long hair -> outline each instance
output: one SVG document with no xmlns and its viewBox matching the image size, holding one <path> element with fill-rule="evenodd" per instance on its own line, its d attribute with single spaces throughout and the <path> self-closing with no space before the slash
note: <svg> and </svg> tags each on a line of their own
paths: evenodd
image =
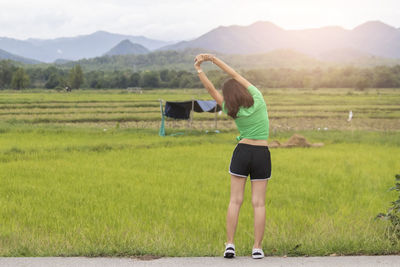
<svg viewBox="0 0 400 267">
<path fill-rule="evenodd" d="M 244 107 L 246 108 L 251 107 L 254 103 L 253 98 L 246 88 L 234 79 L 229 79 L 223 83 L 222 89 L 223 97 L 225 102 L 225 106 L 228 112 L 227 113 L 229 116 L 235 119 L 240 107 Z"/>
</svg>

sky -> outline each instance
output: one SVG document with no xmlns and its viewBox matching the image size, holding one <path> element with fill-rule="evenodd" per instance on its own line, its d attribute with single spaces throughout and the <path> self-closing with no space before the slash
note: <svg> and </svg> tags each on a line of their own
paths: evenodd
<svg viewBox="0 0 400 267">
<path fill-rule="evenodd" d="M 219 26 L 239 25 L 246 26 L 258 21 L 269 21 L 285 29 L 301 29 L 337 25 L 349 30 L 367 21 L 379 20 L 396 28 L 400 27 L 400 0 L 250 0 L 107 0 L 0 0 L 0 37 L 9 37 L 18 39 L 67 37 L 88 34 L 99 30 L 130 35 L 142 35 L 149 38 L 167 41 L 188 40 L 195 38 Z"/>
</svg>

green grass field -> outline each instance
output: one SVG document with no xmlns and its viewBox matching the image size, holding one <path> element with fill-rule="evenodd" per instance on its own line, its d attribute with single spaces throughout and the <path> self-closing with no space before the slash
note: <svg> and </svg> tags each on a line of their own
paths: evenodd
<svg viewBox="0 0 400 267">
<path fill-rule="evenodd" d="M 45 90 L 35 90 L 20 92 L 6 90 L 1 93 L 0 104 L 0 121 L 15 123 L 42 124 L 64 124 L 87 127 L 91 126 L 108 128 L 114 126 L 118 121 L 121 128 L 155 128 L 159 126 L 160 116 L 159 99 L 166 101 L 179 101 L 195 99 L 205 100 L 211 98 L 204 89 L 180 89 L 175 90 L 148 90 L 141 94 L 129 93 L 125 90 L 78 90 L 68 93 Z M 271 130 L 307 130 L 327 127 L 332 129 L 345 130 L 361 129 L 366 130 L 400 130 L 400 89 L 370 89 L 363 91 L 356 91 L 352 89 L 321 89 L 317 90 L 305 89 L 292 89 L 286 88 L 276 89 L 260 88 L 263 92 L 268 108 L 271 125 Z M 213 127 L 214 114 L 208 113 L 195 113 L 193 128 L 202 129 Z M 235 129 L 234 122 L 224 115 L 217 116 L 224 129 L 228 128 Z M 169 119 L 166 127 L 178 128 L 187 127 L 183 124 Z M 347 123 L 348 114 L 351 109 L 355 115 L 352 123 Z"/>
<path fill-rule="evenodd" d="M 133 100 L 185 100 L 192 97 L 207 99 L 205 94 L 194 96 L 193 91 L 155 91 L 139 95 L 131 95 L 116 91 L 76 92 L 72 94 L 46 93 L 39 91 L 17 93 L 9 91 L 0 93 L 0 112 L 9 113 L 0 115 L 0 256 L 131 256 L 144 255 L 169 256 L 221 256 L 224 248 L 225 236 L 225 218 L 229 197 L 229 179 L 228 168 L 237 132 L 228 127 L 219 134 L 205 134 L 204 130 L 196 130 L 167 128 L 167 133 L 184 132 L 183 135 L 158 137 L 158 120 L 148 129 L 133 127 L 128 123 L 118 128 L 115 120 L 66 124 L 56 121 L 36 122 L 31 120 L 29 113 L 45 112 L 45 118 L 73 118 L 85 109 L 87 118 L 98 116 L 103 119 L 118 111 L 136 112 L 143 116 L 159 106 L 119 107 L 122 102 L 128 104 Z M 355 124 L 347 130 L 333 129 L 317 131 L 319 120 L 333 120 L 333 115 L 328 118 L 313 118 L 304 130 L 295 130 L 312 142 L 324 142 L 325 146 L 317 148 L 271 149 L 273 172 L 267 191 L 267 223 L 263 245 L 266 255 L 328 255 L 333 253 L 346 255 L 361 254 L 399 254 L 400 244 L 392 244 L 385 235 L 387 222 L 373 219 L 380 212 L 385 212 L 396 195 L 388 190 L 394 183 L 394 175 L 400 172 L 400 136 L 397 113 L 400 94 L 393 90 L 359 92 L 342 90 L 318 91 L 287 90 L 269 91 L 270 110 L 285 109 L 290 118 L 284 118 L 292 128 L 271 128 L 271 139 L 285 141 L 294 133 L 291 121 L 297 118 L 293 113 L 303 108 L 318 113 L 321 108 L 334 112 L 342 110 L 345 121 L 349 107 L 380 111 L 372 113 L 387 114 L 380 124 L 369 116 L 357 118 L 365 124 Z M 235 241 L 239 255 L 250 255 L 253 242 L 253 215 L 250 198 L 251 194 L 248 181 Z M 71 107 L 43 108 L 28 105 L 62 105 Z M 214 114 L 204 115 L 203 119 L 212 121 Z M 278 125 L 281 120 L 271 118 L 271 125 Z M 300 121 L 306 122 L 311 119 L 297 115 Z M 69 114 L 72 109 L 78 114 Z M 114 109 L 111 103 L 118 103 Z"/>
</svg>

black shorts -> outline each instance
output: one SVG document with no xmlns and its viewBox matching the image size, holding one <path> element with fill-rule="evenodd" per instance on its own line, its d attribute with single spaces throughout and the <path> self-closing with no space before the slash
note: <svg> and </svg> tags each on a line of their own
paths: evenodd
<svg viewBox="0 0 400 267">
<path fill-rule="evenodd" d="M 230 165 L 229 173 L 233 175 L 245 178 L 250 174 L 250 180 L 267 180 L 271 178 L 271 159 L 270 152 L 267 146 L 261 146 L 239 143 L 236 147 L 233 153 Z"/>
</svg>

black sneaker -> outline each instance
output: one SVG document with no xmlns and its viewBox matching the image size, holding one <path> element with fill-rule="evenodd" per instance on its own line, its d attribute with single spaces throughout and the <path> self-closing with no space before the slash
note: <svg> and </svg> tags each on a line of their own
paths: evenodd
<svg viewBox="0 0 400 267">
<path fill-rule="evenodd" d="M 235 245 L 233 244 L 226 244 L 226 246 L 224 254 L 224 258 L 231 258 L 235 257 Z"/>
</svg>

